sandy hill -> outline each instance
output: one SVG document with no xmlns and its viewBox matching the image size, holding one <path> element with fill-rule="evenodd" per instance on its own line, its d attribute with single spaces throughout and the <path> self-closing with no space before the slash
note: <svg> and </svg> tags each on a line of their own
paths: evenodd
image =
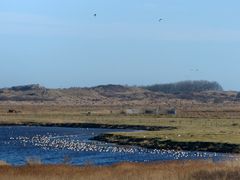
<svg viewBox="0 0 240 180">
<path fill-rule="evenodd" d="M 168 93 L 159 91 L 155 89 L 153 90 L 149 87 L 136 87 L 117 85 L 104 85 L 88 88 L 75 88 L 55 89 L 51 89 L 41 86 L 37 84 L 32 85 L 18 86 L 7 88 L 0 89 L 0 104 L 13 103 L 19 104 L 28 103 L 45 104 L 80 105 L 115 105 L 128 104 L 132 105 L 137 104 L 137 105 L 146 104 L 156 104 L 164 102 L 180 100 L 201 102 L 208 103 L 210 102 L 213 103 L 234 102 L 239 101 L 238 94 L 237 92 L 219 90 L 214 89 L 214 90 L 209 89 L 200 91 L 194 91 L 192 87 L 190 91 L 178 92 L 174 91 L 174 93 L 168 92 Z"/>
</svg>

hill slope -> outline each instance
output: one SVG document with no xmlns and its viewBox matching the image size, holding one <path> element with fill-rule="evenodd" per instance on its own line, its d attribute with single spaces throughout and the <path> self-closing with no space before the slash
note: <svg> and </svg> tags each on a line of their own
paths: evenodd
<svg viewBox="0 0 240 180">
<path fill-rule="evenodd" d="M 88 88 L 78 88 L 56 89 L 49 89 L 41 86 L 37 84 L 22 86 L 18 86 L 7 88 L 0 89 L 0 102 L 5 104 L 10 102 L 19 104 L 24 103 L 52 104 L 73 105 L 120 105 L 127 104 L 131 105 L 158 104 L 164 102 L 174 101 L 178 100 L 202 102 L 209 102 L 220 103 L 226 101 L 235 101 L 239 100 L 236 92 L 231 92 L 223 91 L 221 86 L 217 83 L 214 82 L 212 83 L 205 81 L 193 82 L 187 81 L 189 82 L 182 82 L 174 84 L 162 85 L 156 85 L 144 87 L 134 87 L 118 85 L 104 85 Z"/>
</svg>

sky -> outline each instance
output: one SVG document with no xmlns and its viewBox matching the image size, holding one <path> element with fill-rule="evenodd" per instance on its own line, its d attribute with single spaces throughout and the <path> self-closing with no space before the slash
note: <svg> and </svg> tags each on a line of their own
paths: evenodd
<svg viewBox="0 0 240 180">
<path fill-rule="evenodd" d="M 185 0 L 84 0 L 0 0 L 0 87 L 6 87 L 27 84 L 40 84 L 44 86 L 53 88 L 94 86 L 102 84 L 145 85 L 174 82 L 186 80 L 202 80 L 217 81 L 227 90 L 240 90 L 240 20 L 240 0 L 203 0 L 199 1 Z"/>
</svg>

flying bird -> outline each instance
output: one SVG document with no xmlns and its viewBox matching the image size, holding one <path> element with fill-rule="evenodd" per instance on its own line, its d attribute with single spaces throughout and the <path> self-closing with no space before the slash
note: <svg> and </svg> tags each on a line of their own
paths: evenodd
<svg viewBox="0 0 240 180">
<path fill-rule="evenodd" d="M 161 18 L 157 21 L 161 22 L 163 19 Z"/>
<path fill-rule="evenodd" d="M 198 67 L 197 69 L 190 69 L 190 71 L 194 72 L 194 71 L 198 72 L 199 71 Z"/>
<path fill-rule="evenodd" d="M 98 15 L 96 13 L 92 16 L 96 17 Z"/>
</svg>

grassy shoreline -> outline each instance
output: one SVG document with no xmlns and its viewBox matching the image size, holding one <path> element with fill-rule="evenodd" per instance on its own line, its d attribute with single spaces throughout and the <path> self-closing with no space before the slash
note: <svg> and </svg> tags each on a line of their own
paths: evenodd
<svg viewBox="0 0 240 180">
<path fill-rule="evenodd" d="M 180 142 L 168 140 L 162 140 L 158 138 L 138 138 L 134 137 L 115 134 L 107 133 L 109 134 L 104 134 L 94 137 L 93 140 L 101 141 L 109 143 L 115 143 L 121 145 L 128 145 L 139 146 L 144 148 L 155 149 L 171 150 L 182 151 L 202 151 L 207 152 L 226 153 L 231 153 L 236 154 L 240 153 L 240 145 L 236 144 L 223 143 L 205 142 L 198 142 L 200 141 L 192 142 Z"/>
</svg>

